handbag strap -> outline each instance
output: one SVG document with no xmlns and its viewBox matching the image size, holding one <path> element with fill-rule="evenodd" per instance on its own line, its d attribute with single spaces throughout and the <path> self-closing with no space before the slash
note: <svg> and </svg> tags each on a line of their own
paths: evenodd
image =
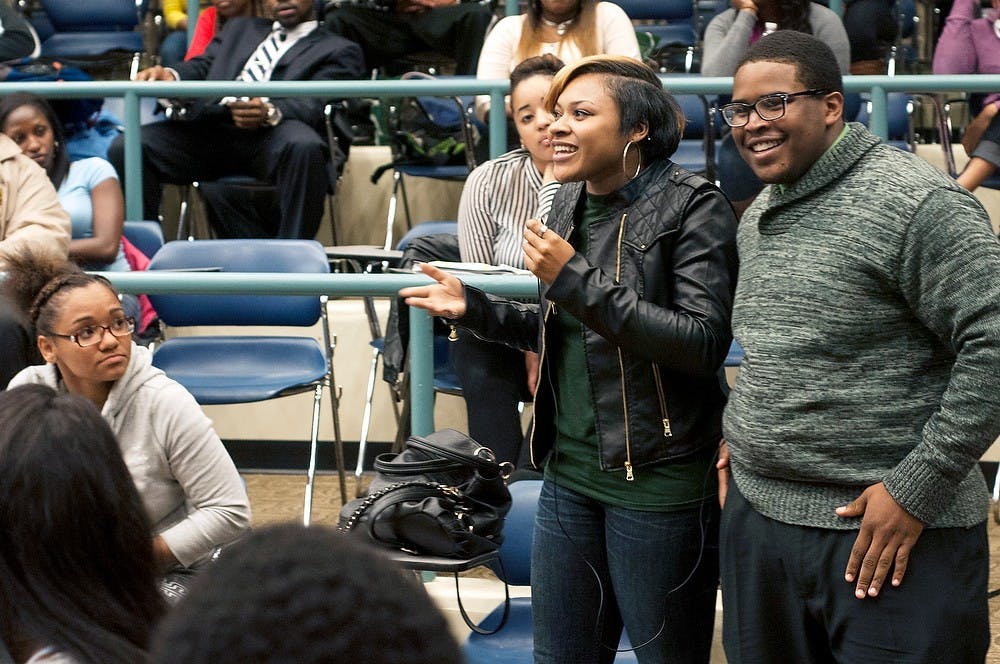
<svg viewBox="0 0 1000 664">
<path fill-rule="evenodd" d="M 509 585 L 506 580 L 506 574 L 503 573 L 505 594 L 504 605 L 504 609 L 499 623 L 494 629 L 484 629 L 475 624 L 468 615 L 461 599 L 459 584 L 459 573 L 454 571 L 453 575 L 455 579 L 456 595 L 457 601 L 461 616 L 466 625 L 474 632 L 481 635 L 491 635 L 500 631 L 506 625 L 510 611 L 510 598 Z M 504 572 L 502 558 L 496 558 L 499 564 L 502 572 Z"/>
<path fill-rule="evenodd" d="M 377 456 L 374 463 L 374 469 L 378 472 L 389 475 L 400 474 L 410 475 L 415 474 L 426 474 L 432 472 L 447 472 L 467 469 L 467 465 L 460 462 L 442 458 L 434 458 L 412 461 L 399 461 L 400 454 L 384 453 Z"/>
<path fill-rule="evenodd" d="M 501 466 L 496 460 L 495 454 L 490 448 L 483 446 L 478 446 L 470 453 L 457 450 L 422 436 L 410 436 L 406 445 L 477 469 L 491 475 L 495 475 L 501 471 Z"/>
</svg>

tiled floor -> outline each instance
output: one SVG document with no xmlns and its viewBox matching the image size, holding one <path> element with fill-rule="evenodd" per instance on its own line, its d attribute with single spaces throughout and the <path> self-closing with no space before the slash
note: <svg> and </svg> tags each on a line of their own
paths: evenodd
<svg viewBox="0 0 1000 664">
<path fill-rule="evenodd" d="M 304 476 L 277 474 L 247 474 L 245 478 L 253 512 L 253 522 L 255 526 L 271 523 L 301 519 L 305 483 Z M 315 488 L 313 523 L 336 525 L 340 504 L 338 485 L 335 476 L 324 475 L 317 477 Z M 1000 527 L 990 518 L 989 523 L 989 534 L 991 559 L 990 590 L 1000 589 Z M 986 660 L 987 664 L 1000 664 L 1000 595 L 990 599 L 992 645 Z M 490 606 L 488 573 L 473 573 L 475 578 L 463 583 L 463 601 L 467 604 L 474 603 L 474 593 L 483 593 L 483 611 Z M 439 583 L 428 585 L 428 589 L 446 610 L 455 590 L 452 581 L 441 579 Z M 725 660 L 718 646 L 713 656 L 713 664 L 723 664 Z M 353 496 L 353 477 L 349 488 L 349 496 Z M 459 619 L 452 621 L 458 631 L 460 623 Z M 475 615 L 476 611 L 471 607 L 469 612 Z"/>
</svg>

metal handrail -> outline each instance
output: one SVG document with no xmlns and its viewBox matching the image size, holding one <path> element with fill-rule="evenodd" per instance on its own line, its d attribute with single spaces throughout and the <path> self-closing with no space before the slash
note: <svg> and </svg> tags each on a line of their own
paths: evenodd
<svg viewBox="0 0 1000 664">
<path fill-rule="evenodd" d="M 393 297 L 400 288 L 431 283 L 426 276 L 415 274 L 332 274 L 244 273 L 180 273 L 152 272 L 100 272 L 123 292 L 131 293 L 231 294 L 278 295 L 378 296 Z M 433 411 L 434 404 L 433 383 L 433 333 L 431 317 L 423 310 L 411 307 L 409 311 L 409 364 L 412 432 L 420 436 L 434 430 Z M 462 280 L 466 283 L 494 294 L 506 297 L 529 298 L 537 297 L 537 281 L 534 277 L 509 275 L 499 276 L 463 275 Z"/>
<path fill-rule="evenodd" d="M 53 98 L 123 97 L 125 110 L 125 169 L 129 176 L 125 184 L 127 218 L 142 218 L 141 148 L 139 132 L 129 130 L 140 125 L 139 99 L 143 97 L 209 97 L 259 95 L 278 97 L 305 96 L 331 98 L 386 96 L 490 94 L 492 108 L 501 108 L 510 85 L 508 80 L 439 79 L 415 81 L 362 80 L 342 81 L 280 81 L 251 83 L 232 81 L 145 82 L 113 81 L 42 83 L 0 83 L 0 97 L 15 91 L 26 91 Z M 904 75 L 900 76 L 849 76 L 844 78 L 845 92 L 870 92 L 872 105 L 871 122 L 873 132 L 884 139 L 888 136 L 887 109 L 889 92 L 990 92 L 1000 89 L 1000 75 Z M 732 77 L 661 76 L 667 90 L 681 94 L 724 94 L 732 91 Z M 498 157 L 506 147 L 506 123 L 503 114 L 491 114 L 489 125 L 490 158 Z"/>
</svg>

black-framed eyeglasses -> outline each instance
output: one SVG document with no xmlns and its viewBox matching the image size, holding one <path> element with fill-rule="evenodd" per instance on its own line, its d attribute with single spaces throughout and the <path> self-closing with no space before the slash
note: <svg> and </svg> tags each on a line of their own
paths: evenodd
<svg viewBox="0 0 1000 664">
<path fill-rule="evenodd" d="M 71 340 L 81 347 L 84 348 L 98 344 L 102 339 L 105 331 L 116 337 L 127 337 L 135 331 L 135 320 L 131 316 L 114 319 L 109 325 L 89 325 L 78 329 L 75 333 L 69 334 L 48 333 L 47 335 Z"/>
<path fill-rule="evenodd" d="M 730 103 L 721 107 L 721 113 L 724 120 L 730 127 L 742 127 L 749 123 L 751 109 L 755 111 L 763 121 L 776 121 L 785 115 L 788 101 L 794 97 L 823 95 L 831 92 L 826 89 L 810 89 L 794 93 L 775 93 L 762 96 L 752 104 L 737 102 Z"/>
</svg>

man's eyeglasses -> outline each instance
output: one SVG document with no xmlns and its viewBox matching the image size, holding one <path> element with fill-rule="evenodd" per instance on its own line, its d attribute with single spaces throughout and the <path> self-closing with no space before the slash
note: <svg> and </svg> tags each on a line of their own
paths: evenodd
<svg viewBox="0 0 1000 664">
<path fill-rule="evenodd" d="M 749 123 L 751 110 L 755 111 L 763 121 L 776 121 L 785 115 L 788 101 L 793 98 L 803 96 L 815 96 L 829 93 L 828 89 L 810 89 L 794 93 L 775 93 L 762 96 L 753 104 L 749 104 L 738 102 L 729 103 L 721 107 L 721 113 L 724 120 L 730 127 L 741 127 Z"/>
<path fill-rule="evenodd" d="M 72 334 L 66 334 L 48 333 L 47 336 L 51 336 L 69 339 L 84 348 L 98 344 L 102 339 L 105 331 L 109 332 L 116 337 L 127 337 L 135 331 L 135 320 L 131 317 L 123 317 L 114 320 L 108 325 L 89 325 L 81 328 Z"/>
</svg>

